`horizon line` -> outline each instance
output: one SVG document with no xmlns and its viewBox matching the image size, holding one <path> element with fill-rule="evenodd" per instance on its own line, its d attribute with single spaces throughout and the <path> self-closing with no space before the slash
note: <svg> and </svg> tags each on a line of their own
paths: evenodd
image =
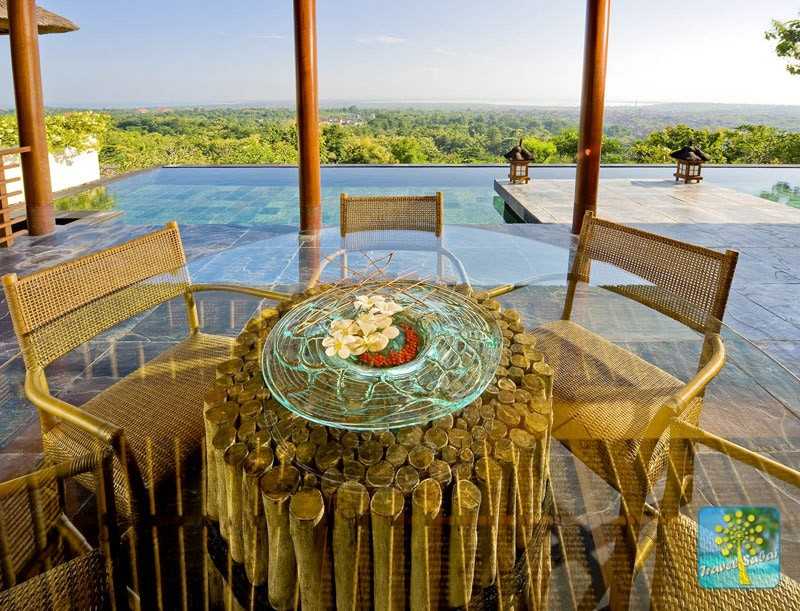
<svg viewBox="0 0 800 611">
<path fill-rule="evenodd" d="M 519 108 L 545 108 L 580 109 L 580 104 L 576 102 L 545 101 L 541 102 L 476 100 L 433 100 L 345 99 L 332 98 L 319 101 L 319 109 L 340 109 L 350 106 L 418 106 L 435 105 L 458 106 L 485 106 L 510 109 Z M 256 108 L 267 107 L 278 109 L 294 109 L 295 101 L 291 99 L 277 99 L 273 100 L 184 102 L 171 102 L 89 103 L 56 103 L 46 104 L 45 108 L 52 109 L 125 110 L 148 109 L 177 109 L 227 107 Z M 612 100 L 605 103 L 605 107 L 622 107 L 639 108 L 682 105 L 689 106 L 734 106 L 800 108 L 800 103 L 796 104 L 688 101 L 640 101 Z M 0 112 L 14 112 L 14 106 L 5 106 L 0 108 Z"/>
</svg>

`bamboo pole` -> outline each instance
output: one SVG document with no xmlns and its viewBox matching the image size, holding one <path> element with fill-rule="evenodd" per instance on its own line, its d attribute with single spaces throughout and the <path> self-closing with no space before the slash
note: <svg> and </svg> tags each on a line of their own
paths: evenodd
<svg viewBox="0 0 800 611">
<path fill-rule="evenodd" d="M 452 473 L 450 465 L 444 461 L 439 459 L 433 461 L 428 468 L 428 476 L 439 484 L 443 490 L 452 480 Z"/>
<path fill-rule="evenodd" d="M 366 483 L 371 488 L 383 488 L 391 486 L 395 479 L 396 469 L 390 462 L 381 460 L 368 468 L 366 472 Z"/>
<path fill-rule="evenodd" d="M 219 428 L 224 425 L 232 425 L 235 418 L 235 411 L 224 405 L 216 405 L 212 403 L 204 413 L 205 431 L 206 469 L 206 505 L 205 512 L 208 517 L 218 521 L 219 517 L 217 501 L 217 466 L 213 441 Z"/>
<path fill-rule="evenodd" d="M 410 608 L 416 610 L 429 610 L 438 609 L 440 605 L 441 561 L 443 542 L 440 515 L 442 503 L 442 491 L 439 483 L 432 479 L 426 479 L 417 486 L 412 495 Z"/>
<path fill-rule="evenodd" d="M 541 510 L 545 492 L 546 483 L 549 472 L 549 449 L 548 442 L 549 438 L 548 431 L 551 425 L 551 414 L 532 413 L 525 417 L 525 427 L 535 440 L 535 447 L 533 459 L 535 482 L 532 490 L 533 514 L 534 520 L 539 519 L 541 515 Z"/>
<path fill-rule="evenodd" d="M 478 554 L 480 569 L 478 577 L 478 584 L 484 588 L 493 584 L 497 576 L 497 541 L 500 511 L 500 504 L 502 481 L 502 470 L 496 461 L 489 457 L 482 457 L 476 464 L 476 469 L 478 484 L 481 494 L 481 504 L 480 509 L 481 527 L 478 533 Z"/>
<path fill-rule="evenodd" d="M 420 477 L 418 471 L 410 465 L 405 465 L 397 470 L 395 477 L 395 484 L 405 496 L 411 494 L 420 481 Z"/>
<path fill-rule="evenodd" d="M 369 494 L 363 485 L 355 481 L 347 481 L 338 488 L 335 497 L 333 536 L 334 567 L 336 598 L 336 608 L 342 610 L 369 609 L 371 604 L 371 580 L 369 556 Z"/>
<path fill-rule="evenodd" d="M 373 551 L 373 576 L 374 608 L 378 611 L 393 611 L 405 608 L 404 527 L 402 516 L 404 504 L 404 498 L 401 492 L 394 487 L 378 489 L 372 498 L 370 507 Z"/>
<path fill-rule="evenodd" d="M 510 439 L 501 439 L 495 444 L 494 457 L 502 472 L 502 477 L 499 514 L 497 546 L 497 562 L 499 577 L 499 586 L 502 596 L 513 591 L 514 571 L 516 559 L 516 526 L 517 504 L 517 488 L 516 469 L 517 455 L 513 444 Z"/>
<path fill-rule="evenodd" d="M 240 563 L 244 562 L 244 548 L 242 530 L 242 510 L 243 464 L 248 454 L 248 449 L 246 444 L 239 442 L 230 446 L 224 453 L 225 469 L 225 481 L 229 527 L 229 551 L 232 558 L 235 562 Z"/>
<path fill-rule="evenodd" d="M 453 607 L 467 607 L 471 599 L 474 578 L 477 543 L 477 528 L 481 498 L 480 489 L 467 479 L 458 479 L 453 486 L 448 556 L 449 560 L 448 573 L 448 606 Z"/>
<path fill-rule="evenodd" d="M 294 608 L 297 581 L 295 553 L 289 530 L 289 499 L 300 484 L 300 473 L 294 466 L 282 464 L 266 471 L 260 481 L 260 486 L 267 524 L 268 540 L 268 597 L 271 606 L 282 611 Z"/>
<path fill-rule="evenodd" d="M 262 503 L 259 482 L 264 472 L 272 466 L 274 459 L 272 450 L 267 446 L 261 446 L 249 454 L 244 463 L 243 500 L 243 509 L 242 528 L 244 548 L 244 566 L 247 577 L 251 584 L 258 586 L 266 582 L 267 576 L 268 544 L 266 520 Z"/>
<path fill-rule="evenodd" d="M 511 431 L 510 436 L 518 455 L 517 468 L 518 501 L 517 514 L 516 546 L 518 550 L 523 550 L 527 546 L 528 540 L 532 533 L 535 515 L 534 510 L 534 489 L 538 478 L 534 468 L 534 457 L 536 445 L 536 439 L 529 433 L 523 429 L 516 428 Z"/>
<path fill-rule="evenodd" d="M 324 519 L 325 508 L 321 491 L 308 488 L 299 491 L 292 496 L 289 507 L 290 529 L 297 565 L 301 607 L 307 611 L 316 611 L 326 609 L 330 606 L 324 596 L 326 580 L 330 581 L 330 576 L 323 571 L 325 556 L 328 552 L 327 545 L 327 523 Z"/>
<path fill-rule="evenodd" d="M 434 452 L 428 447 L 419 445 L 409 451 L 408 460 L 409 464 L 417 470 L 420 474 L 426 473 L 428 468 L 435 458 Z"/>
<path fill-rule="evenodd" d="M 217 509 L 219 521 L 219 528 L 222 536 L 227 542 L 229 535 L 229 516 L 227 508 L 227 501 L 225 467 L 224 452 L 235 442 L 236 436 L 236 431 L 234 427 L 229 425 L 225 425 L 219 429 L 214 437 L 213 442 L 216 472 L 219 476 L 215 478 L 216 480 L 216 490 L 210 492 L 217 495 Z"/>
</svg>

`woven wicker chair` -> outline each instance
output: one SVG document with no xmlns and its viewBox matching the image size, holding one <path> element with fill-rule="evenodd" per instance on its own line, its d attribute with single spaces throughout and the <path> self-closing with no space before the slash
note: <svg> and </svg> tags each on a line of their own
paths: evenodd
<svg viewBox="0 0 800 611">
<path fill-rule="evenodd" d="M 449 260 L 463 285 L 469 286 L 468 276 L 461 261 L 442 244 L 443 218 L 443 196 L 440 191 L 433 195 L 403 196 L 366 196 L 352 197 L 345 193 L 340 195 L 340 230 L 342 241 L 341 248 L 323 259 L 308 283 L 309 287 L 316 285 L 328 264 L 339 258 L 341 265 L 341 279 L 346 278 L 350 273 L 348 265 L 348 252 L 389 251 L 394 252 L 407 251 L 437 252 L 437 273 L 440 280 L 444 275 L 444 259 Z M 397 234 L 398 231 L 417 232 Z"/>
<path fill-rule="evenodd" d="M 386 196 L 350 196 L 346 193 L 340 194 L 340 229 L 342 238 L 351 233 L 362 231 L 397 230 L 410 230 L 430 232 L 441 237 L 443 224 L 443 194 L 438 192 L 434 195 Z"/>
<path fill-rule="evenodd" d="M 577 251 L 568 280 L 568 289 L 561 320 L 548 323 L 535 330 L 538 347 L 556 371 L 554 378 L 554 434 L 585 464 L 621 493 L 620 511 L 629 526 L 627 562 L 633 569 L 639 525 L 647 496 L 663 472 L 667 454 L 669 417 L 680 413 L 691 423 L 698 423 L 704 389 L 724 365 L 725 347 L 718 333 L 737 261 L 735 251 L 721 253 L 599 219 L 588 211 L 583 224 Z M 686 383 L 571 320 L 573 304 L 579 284 L 589 282 L 591 261 L 611 264 L 643 280 L 642 284 L 627 284 L 604 287 L 668 316 L 703 335 L 704 343 L 697 374 Z M 619 599 L 611 601 L 616 607 L 624 607 L 624 587 Z M 625 580 L 617 577 L 616 586 Z"/>
<path fill-rule="evenodd" d="M 733 588 L 703 588 L 698 581 L 697 538 L 698 524 L 679 510 L 686 501 L 686 483 L 693 475 L 696 445 L 700 444 L 723 454 L 729 467 L 737 472 L 744 468 L 753 468 L 759 475 L 759 488 L 741 488 L 728 504 L 773 504 L 778 497 L 779 489 L 787 499 L 797 498 L 800 493 L 800 472 L 732 443 L 676 418 L 672 422 L 667 478 L 655 539 L 655 563 L 651 588 L 651 608 L 657 610 L 688 609 L 745 609 L 753 611 L 771 611 L 779 609 L 800 609 L 800 583 L 782 573 L 777 586 L 770 588 L 737 589 Z M 710 451 L 703 456 L 714 456 Z"/>
<path fill-rule="evenodd" d="M 5 293 L 26 366 L 25 396 L 39 409 L 44 451 L 49 460 L 57 462 L 79 456 L 100 446 L 111 446 L 115 452 L 114 483 L 119 514 L 135 523 L 150 512 L 149 495 L 189 457 L 197 454 L 203 434 L 202 398 L 214 381 L 216 365 L 231 356 L 234 339 L 201 332 L 194 297 L 197 291 L 226 290 L 280 301 L 286 296 L 274 292 L 229 285 L 192 284 L 185 266 L 186 261 L 177 225 L 173 222 L 162 229 L 111 248 L 19 278 L 14 273 L 3 277 Z M 50 395 L 44 370 L 50 363 L 113 326 L 159 304 L 181 296 L 186 301 L 189 337 L 100 393 L 79 408 Z"/>
<path fill-rule="evenodd" d="M 112 453 L 107 449 L 104 453 L 90 454 L 75 460 L 45 468 L 28 475 L 0 484 L 0 609 L 128 609 L 127 592 L 121 568 L 112 479 Z M 93 548 L 65 515 L 63 502 L 65 480 L 80 475 L 94 479 L 99 517 L 99 548 Z"/>
</svg>

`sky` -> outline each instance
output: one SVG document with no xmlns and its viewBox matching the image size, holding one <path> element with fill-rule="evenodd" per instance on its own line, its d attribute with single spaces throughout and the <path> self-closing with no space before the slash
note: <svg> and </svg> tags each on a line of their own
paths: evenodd
<svg viewBox="0 0 800 611">
<path fill-rule="evenodd" d="M 535 0 L 507 2 L 484 0 L 317 0 L 320 95 L 323 104 L 339 101 L 417 102 L 421 101 L 575 105 L 579 104 L 586 0 Z M 90 0 L 43 0 L 42 5 L 79 23 L 79 32 L 40 37 L 46 105 L 53 106 L 146 106 L 283 101 L 291 105 L 295 99 L 291 0 L 138 0 L 134 2 Z M 800 104 L 800 76 L 790 75 L 763 35 L 772 18 L 794 19 L 800 11 L 799 0 L 697 0 L 685 3 L 662 0 L 612 0 L 606 103 L 700 102 Z M 0 36 L 0 108 L 13 106 L 8 39 Z"/>
</svg>

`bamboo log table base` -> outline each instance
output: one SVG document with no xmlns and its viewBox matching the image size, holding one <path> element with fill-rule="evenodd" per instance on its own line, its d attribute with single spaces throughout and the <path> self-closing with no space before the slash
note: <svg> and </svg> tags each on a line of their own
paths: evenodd
<svg viewBox="0 0 800 611">
<path fill-rule="evenodd" d="M 225 547 L 225 559 L 215 561 L 221 572 L 247 585 L 226 583 L 228 601 L 233 591 L 245 607 L 266 603 L 277 609 L 367 609 L 430 609 L 450 607 L 546 608 L 550 561 L 549 454 L 553 371 L 535 348 L 535 338 L 525 332 L 518 311 L 502 309 L 500 303 L 479 293 L 472 296 L 498 323 L 504 338 L 503 355 L 495 377 L 480 398 L 462 410 L 422 426 L 386 431 L 349 431 L 312 424 L 286 410 L 271 397 L 262 380 L 260 357 L 266 336 L 283 312 L 310 295 L 301 294 L 281 309 L 265 309 L 250 320 L 236 342 L 233 357 L 218 367 L 216 383 L 207 395 L 204 408 L 206 428 L 206 513 L 219 546 Z"/>
</svg>

